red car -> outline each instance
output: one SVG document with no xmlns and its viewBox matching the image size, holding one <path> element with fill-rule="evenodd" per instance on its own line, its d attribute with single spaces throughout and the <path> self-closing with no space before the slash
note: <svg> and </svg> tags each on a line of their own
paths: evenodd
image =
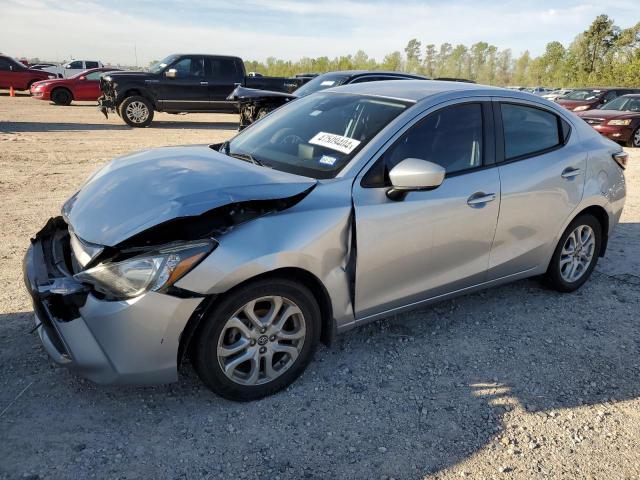
<svg viewBox="0 0 640 480">
<path fill-rule="evenodd" d="M 46 79 L 55 78 L 55 75 L 50 73 L 28 68 L 22 63 L 8 56 L 0 56 L 0 88 L 8 88 L 12 87 L 17 90 L 29 90 L 33 83 Z"/>
<path fill-rule="evenodd" d="M 606 106 L 601 108 L 578 113 L 578 115 L 589 124 L 597 131 L 608 138 L 617 142 L 623 143 L 631 147 L 640 147 L 640 94 L 626 95 L 617 98 L 606 104 Z"/>
<path fill-rule="evenodd" d="M 69 105 L 73 100 L 80 101 L 96 101 L 101 94 L 99 82 L 100 78 L 105 72 L 114 70 L 113 68 L 101 67 L 87 70 L 69 78 L 62 78 L 37 82 L 32 85 L 30 90 L 33 98 L 41 100 L 51 101 L 59 105 Z"/>
<path fill-rule="evenodd" d="M 598 108 L 620 96 L 629 94 L 640 93 L 640 89 L 628 88 L 588 88 L 584 89 L 575 89 L 565 96 L 559 97 L 554 101 L 565 108 L 574 112 L 580 112 Z"/>
</svg>

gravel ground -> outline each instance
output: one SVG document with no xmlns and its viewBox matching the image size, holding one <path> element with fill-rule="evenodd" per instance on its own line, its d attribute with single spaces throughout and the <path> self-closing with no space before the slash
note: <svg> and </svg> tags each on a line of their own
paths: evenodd
<svg viewBox="0 0 640 480">
<path fill-rule="evenodd" d="M 180 383 L 152 388 L 120 388 L 96 386 L 52 364 L 31 330 L 32 310 L 21 280 L 21 259 L 30 237 L 95 168 L 118 154 L 153 146 L 222 141 L 234 133 L 237 117 L 230 115 L 158 115 L 152 129 L 127 129 L 118 118 L 106 120 L 90 104 L 57 107 L 23 97 L 11 98 L 0 95 L 0 225 L 0 445 L 0 479 L 34 478 L 189 478 L 482 479 L 640 479 L 640 261 L 640 152 L 634 150 L 627 173 L 628 195 L 622 224 L 591 280 L 576 294 L 562 295 L 543 288 L 536 280 L 522 281 L 384 320 L 345 334 L 329 349 L 322 347 L 304 376 L 286 391 L 259 402 L 241 405 L 220 399 L 204 388 L 189 365 L 184 366 Z"/>
</svg>

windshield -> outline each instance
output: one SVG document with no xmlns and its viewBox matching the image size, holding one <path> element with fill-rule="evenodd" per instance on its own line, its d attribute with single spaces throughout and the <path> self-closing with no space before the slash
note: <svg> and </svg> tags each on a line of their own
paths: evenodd
<svg viewBox="0 0 640 480">
<path fill-rule="evenodd" d="M 583 89 L 579 90 L 575 90 L 565 96 L 564 99 L 571 100 L 593 100 L 599 97 L 603 92 L 602 90 L 588 89 Z"/>
<path fill-rule="evenodd" d="M 293 92 L 296 96 L 301 97 L 329 88 L 338 86 L 344 83 L 349 77 L 343 74 L 329 73 L 328 74 L 324 74 L 314 78 Z"/>
<path fill-rule="evenodd" d="M 165 68 L 169 65 L 174 62 L 177 57 L 177 55 L 170 55 L 159 62 L 150 67 L 149 71 L 154 74 L 158 74 L 159 73 Z"/>
<path fill-rule="evenodd" d="M 283 171 L 318 179 L 333 178 L 355 155 L 365 145 L 383 128 L 412 104 L 385 98 L 341 94 L 319 93 L 296 101 L 272 113 L 255 125 L 245 130 L 221 148 L 221 152 L 240 159 Z"/>
<path fill-rule="evenodd" d="M 610 110 L 625 111 L 640 112 L 640 97 L 621 96 L 613 100 L 605 105 L 602 109 Z"/>
</svg>

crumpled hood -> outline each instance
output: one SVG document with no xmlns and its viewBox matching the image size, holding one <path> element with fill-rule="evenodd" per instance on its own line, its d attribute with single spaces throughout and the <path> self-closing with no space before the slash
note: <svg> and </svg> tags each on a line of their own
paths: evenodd
<svg viewBox="0 0 640 480">
<path fill-rule="evenodd" d="M 237 202 L 282 199 L 298 195 L 316 184 L 316 180 L 251 164 L 219 153 L 206 146 L 181 146 L 160 148 L 138 152 L 116 159 L 94 174 L 81 189 L 64 204 L 62 214 L 77 236 L 87 242 L 99 245 L 114 246 L 136 234 L 161 223 L 181 217 L 200 215 L 210 210 Z"/>
</svg>

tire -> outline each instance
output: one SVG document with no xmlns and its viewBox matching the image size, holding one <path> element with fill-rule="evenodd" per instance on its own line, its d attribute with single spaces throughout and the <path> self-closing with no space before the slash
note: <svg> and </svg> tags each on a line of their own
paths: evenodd
<svg viewBox="0 0 640 480">
<path fill-rule="evenodd" d="M 628 147 L 640 148 L 640 126 L 639 125 L 634 131 L 628 141 L 627 144 Z"/>
<path fill-rule="evenodd" d="M 313 357 L 320 335 L 320 310 L 314 296 L 305 286 L 283 278 L 270 278 L 249 283 L 230 292 L 204 319 L 197 333 L 194 356 L 194 366 L 203 382 L 214 392 L 227 399 L 238 401 L 252 401 L 275 393 L 285 388 L 301 375 Z M 258 326 L 267 325 L 271 312 L 275 312 L 273 323 L 266 330 L 260 331 Z M 254 311 L 255 317 L 253 323 L 245 311 Z M 282 303 L 276 309 L 278 297 Z M 278 330 L 279 322 L 283 322 L 282 328 Z M 285 312 L 291 313 L 285 317 Z"/>
<path fill-rule="evenodd" d="M 602 243 L 602 231 L 600 223 L 593 215 L 583 214 L 574 219 L 562 235 L 553 255 L 546 274 L 546 278 L 550 287 L 560 292 L 573 292 L 582 286 L 589 278 L 597 263 Z M 581 236 L 580 242 L 576 241 Z"/>
<path fill-rule="evenodd" d="M 51 100 L 57 105 L 63 105 L 67 106 L 71 104 L 73 97 L 71 93 L 68 89 L 64 88 L 57 88 L 52 91 L 51 96 Z"/>
<path fill-rule="evenodd" d="M 118 106 L 118 112 L 121 117 L 129 126 L 142 128 L 150 125 L 153 119 L 154 113 L 154 108 L 150 101 L 141 96 L 132 96 L 127 98 Z"/>
</svg>

